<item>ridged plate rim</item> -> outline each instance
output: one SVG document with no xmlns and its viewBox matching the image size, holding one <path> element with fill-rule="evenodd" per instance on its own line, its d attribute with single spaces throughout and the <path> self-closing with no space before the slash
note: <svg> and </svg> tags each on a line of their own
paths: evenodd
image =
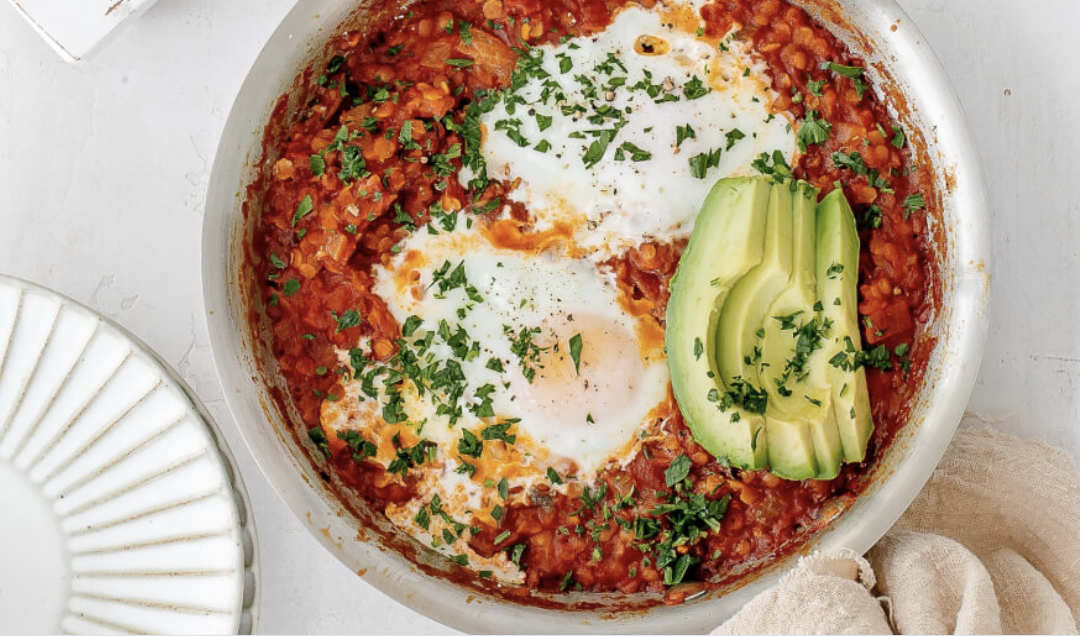
<svg viewBox="0 0 1080 636">
<path fill-rule="evenodd" d="M 133 353 L 142 355 L 157 371 L 175 399 L 190 410 L 194 420 L 204 428 L 210 439 L 209 450 L 220 463 L 229 490 L 227 494 L 233 505 L 242 555 L 242 589 L 239 596 L 241 602 L 236 615 L 236 634 L 252 634 L 257 632 L 259 615 L 260 571 L 256 528 L 249 497 L 236 461 L 219 427 L 194 392 L 166 361 L 131 331 L 72 298 L 43 286 L 12 275 L 0 273 L 0 289 L 7 288 L 17 290 L 20 295 L 20 306 L 28 291 L 50 297 L 58 303 L 57 318 L 66 310 L 98 323 L 88 340 L 103 332 L 108 332 L 129 344 Z M 29 438 L 34 427 L 40 426 L 51 405 L 46 405 L 30 429 L 23 436 Z M 0 352 L 5 355 L 10 351 L 16 328 L 13 324 L 10 334 L 0 334 L 7 342 L 5 351 Z M 22 405 L 17 402 L 5 424 L 10 425 Z M 18 472 L 24 472 L 14 465 L 18 451 L 6 463 Z M 66 601 L 61 610 L 61 617 L 70 611 Z M 72 365 L 72 370 L 78 365 L 85 350 Z M 31 383 L 29 378 L 22 390 L 27 390 Z M 71 590 L 64 590 L 65 599 Z M 0 365 L 0 375 L 5 371 Z M 56 395 L 62 390 L 58 386 Z"/>
</svg>

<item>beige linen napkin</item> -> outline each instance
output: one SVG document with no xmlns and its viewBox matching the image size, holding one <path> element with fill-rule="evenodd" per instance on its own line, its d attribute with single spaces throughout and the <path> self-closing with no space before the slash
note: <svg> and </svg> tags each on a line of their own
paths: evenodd
<svg viewBox="0 0 1080 636">
<path fill-rule="evenodd" d="M 1080 481 L 1068 455 L 1043 443 L 1016 438 L 984 428 L 964 428 L 957 433 L 940 466 L 898 524 L 863 558 L 851 552 L 808 555 L 773 588 L 759 595 L 713 633 L 718 634 L 763 633 L 836 634 L 886 633 L 907 634 L 1011 634 L 1076 633 L 1080 614 Z"/>
</svg>

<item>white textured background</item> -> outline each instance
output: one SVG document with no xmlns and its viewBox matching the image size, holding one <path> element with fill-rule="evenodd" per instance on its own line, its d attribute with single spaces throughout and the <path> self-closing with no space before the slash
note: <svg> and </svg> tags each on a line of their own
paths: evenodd
<svg viewBox="0 0 1080 636">
<path fill-rule="evenodd" d="M 131 329 L 174 364 L 216 417 L 236 454 L 253 500 L 263 558 L 261 631 L 269 633 L 444 632 L 448 630 L 383 597 L 324 551 L 269 488 L 249 456 L 222 401 L 205 330 L 200 282 L 201 212 L 215 145 L 236 92 L 263 43 L 295 0 L 163 0 L 90 61 L 77 66 L 63 64 L 5 2 L 0 2 L 0 270 L 46 285 L 86 303 Z M 993 317 L 988 347 L 970 409 L 992 418 L 1021 415 L 1000 426 L 1023 436 L 1045 438 L 1080 458 L 1080 199 L 1074 193 L 1080 175 L 1074 158 L 1080 146 L 1080 82 L 1073 29 L 1080 21 L 1080 3 L 1075 0 L 978 0 L 901 0 L 943 62 L 961 98 L 986 167 L 994 217 Z"/>
</svg>

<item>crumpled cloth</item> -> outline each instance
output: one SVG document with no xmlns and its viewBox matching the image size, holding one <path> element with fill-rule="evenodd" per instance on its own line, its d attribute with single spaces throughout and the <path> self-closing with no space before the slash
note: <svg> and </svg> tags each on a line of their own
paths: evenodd
<svg viewBox="0 0 1080 636">
<path fill-rule="evenodd" d="M 727 634 L 1076 634 L 1080 616 L 1080 480 L 1068 455 L 1039 441 L 1023 440 L 982 427 L 959 429 L 940 465 L 905 515 L 864 558 L 852 552 L 808 554 L 775 586 L 759 595 L 712 633 Z"/>
</svg>

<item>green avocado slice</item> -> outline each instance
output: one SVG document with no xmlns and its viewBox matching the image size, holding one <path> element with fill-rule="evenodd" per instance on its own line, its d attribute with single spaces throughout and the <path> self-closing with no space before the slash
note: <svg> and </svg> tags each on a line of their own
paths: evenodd
<svg viewBox="0 0 1080 636">
<path fill-rule="evenodd" d="M 840 191 L 817 203 L 818 190 L 806 183 L 759 178 L 721 179 L 706 200 L 672 282 L 665 337 L 674 394 L 696 441 L 712 454 L 741 469 L 766 469 L 787 480 L 836 478 L 844 461 L 862 461 L 872 426 L 865 372 L 858 365 L 859 333 L 856 306 L 859 244 L 853 216 Z"/>
<path fill-rule="evenodd" d="M 762 339 L 759 333 L 767 312 L 774 299 L 788 286 L 792 276 L 792 193 L 786 186 L 777 184 L 771 188 L 767 217 L 765 223 L 763 259 L 733 286 L 721 312 L 717 326 L 716 359 L 721 379 L 729 386 L 738 381 L 749 382 L 752 386 L 761 388 L 757 364 L 761 356 Z"/>
<path fill-rule="evenodd" d="M 721 408 L 727 387 L 719 375 L 715 357 L 717 326 L 723 308 L 733 286 L 763 260 L 766 221 L 772 184 L 769 178 L 736 178 L 719 180 L 708 195 L 696 220 L 694 229 L 672 281 L 666 320 L 665 342 L 673 390 L 681 411 L 697 442 L 712 454 L 740 468 L 756 470 L 765 468 L 768 460 L 763 415 L 735 406 Z"/>
<path fill-rule="evenodd" d="M 838 474 L 841 463 L 841 447 L 832 406 L 825 361 L 820 352 L 824 333 L 828 332 L 827 324 L 820 314 L 815 286 L 816 244 L 816 204 L 818 190 L 803 182 L 790 182 L 788 186 L 795 190 L 793 198 L 793 242 L 792 246 L 793 274 L 788 285 L 772 303 L 763 321 L 764 341 L 759 367 L 761 381 L 769 395 L 770 406 L 767 415 L 767 432 L 771 436 L 782 427 L 788 429 L 785 438 L 799 440 L 799 447 L 809 446 L 807 455 L 770 447 L 770 466 L 779 474 L 801 478 L 831 479 Z"/>
<path fill-rule="evenodd" d="M 817 257 L 815 266 L 818 282 L 818 297 L 823 307 L 824 316 L 831 321 L 831 335 L 822 355 L 829 362 L 826 369 L 831 387 L 832 404 L 837 424 L 845 462 L 860 462 L 865 459 L 867 443 L 873 431 L 873 425 L 865 369 L 844 362 L 853 359 L 856 352 L 861 351 L 857 306 L 857 282 L 860 244 L 853 213 L 840 188 L 836 188 L 822 199 L 817 208 Z"/>
</svg>

